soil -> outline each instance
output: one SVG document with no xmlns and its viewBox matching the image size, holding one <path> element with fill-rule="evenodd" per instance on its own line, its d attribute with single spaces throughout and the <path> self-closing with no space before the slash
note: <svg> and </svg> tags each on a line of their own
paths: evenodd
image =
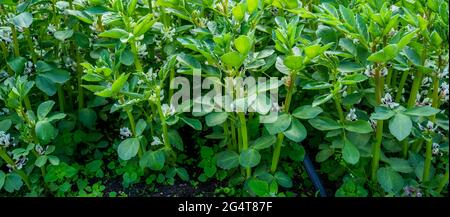
<svg viewBox="0 0 450 217">
<path fill-rule="evenodd" d="M 214 182 L 200 183 L 198 187 L 193 187 L 190 183 L 182 182 L 178 182 L 171 186 L 169 185 L 159 185 L 159 189 L 155 190 L 150 189 L 150 186 L 144 183 L 139 183 L 132 186 L 128 188 L 123 187 L 120 179 L 116 179 L 106 184 L 106 188 L 104 192 L 104 196 L 108 196 L 110 192 L 123 192 L 130 197 L 192 197 L 201 196 L 210 197 L 214 196 L 214 192 L 216 188 L 222 186 L 218 183 Z"/>
</svg>

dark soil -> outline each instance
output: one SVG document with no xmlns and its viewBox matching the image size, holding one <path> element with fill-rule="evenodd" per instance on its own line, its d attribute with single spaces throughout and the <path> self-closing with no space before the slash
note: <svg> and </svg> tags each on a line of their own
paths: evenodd
<svg viewBox="0 0 450 217">
<path fill-rule="evenodd" d="M 203 196 L 210 197 L 214 196 L 214 192 L 217 187 L 221 187 L 219 183 L 215 182 L 200 183 L 196 188 L 189 183 L 176 183 L 172 186 L 168 185 L 158 185 L 157 189 L 152 190 L 150 186 L 145 183 L 139 183 L 134 185 L 127 188 L 123 187 L 120 179 L 116 179 L 106 184 L 106 188 L 104 192 L 104 196 L 108 196 L 110 192 L 123 192 L 130 197 L 190 197 Z"/>
</svg>

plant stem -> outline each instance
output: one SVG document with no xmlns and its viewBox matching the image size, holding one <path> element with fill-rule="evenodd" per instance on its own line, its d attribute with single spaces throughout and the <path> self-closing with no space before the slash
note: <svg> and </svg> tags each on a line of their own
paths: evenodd
<svg viewBox="0 0 450 217">
<path fill-rule="evenodd" d="M 58 95 L 59 107 L 60 111 L 64 113 L 64 105 L 65 101 L 64 96 L 64 92 L 62 88 L 62 85 L 61 85 L 57 87 L 59 88 L 58 89 L 57 91 Z"/>
<path fill-rule="evenodd" d="M 421 71 L 418 70 L 414 78 L 410 93 L 409 99 L 407 105 L 408 108 L 411 108 L 415 106 L 418 91 L 419 91 L 422 80 L 423 75 Z"/>
<path fill-rule="evenodd" d="M 426 144 L 426 155 L 424 165 L 423 175 L 422 179 L 424 183 L 425 182 L 429 181 L 430 176 L 430 172 L 432 157 L 432 139 L 428 139 L 427 143 Z"/>
<path fill-rule="evenodd" d="M 131 44 L 131 48 L 134 56 L 134 64 L 137 71 L 141 72 L 143 71 L 142 66 L 139 59 L 138 55 L 138 51 L 136 46 L 136 42 L 133 41 Z"/>
<path fill-rule="evenodd" d="M 372 148 L 372 152 L 373 156 L 371 166 L 371 178 L 375 183 L 377 176 L 377 171 L 379 166 L 379 162 L 381 154 L 381 146 L 383 131 L 383 123 L 382 119 L 377 121 L 376 134 L 376 140 Z M 381 98 L 384 86 L 384 80 L 382 76 L 380 74 L 380 70 L 378 67 L 375 71 L 375 81 L 376 85 L 375 90 L 375 99 L 378 106 L 381 102 Z"/>
<path fill-rule="evenodd" d="M 17 32 L 14 26 L 11 26 L 13 40 L 14 54 L 15 57 L 19 57 L 20 55 L 19 46 L 17 38 Z"/>
<path fill-rule="evenodd" d="M 32 41 L 31 35 L 29 29 L 27 28 L 24 29 L 25 36 L 28 46 L 28 48 L 32 58 L 34 64 L 36 64 L 37 60 L 37 57 L 35 52 L 34 51 L 34 47 Z"/>
<path fill-rule="evenodd" d="M 272 159 L 271 172 L 274 173 L 276 172 L 278 164 L 281 151 L 281 147 L 284 139 L 284 134 L 280 132 L 277 136 L 277 140 L 275 146 Z M 289 109 L 292 97 L 294 90 L 295 82 L 296 72 L 292 72 L 290 76 L 290 82 L 287 93 L 284 105 L 285 107 L 285 112 L 289 114 Z"/>
<path fill-rule="evenodd" d="M 246 120 L 245 116 L 243 112 L 239 112 L 238 115 L 240 121 L 242 140 L 242 150 L 247 150 L 248 148 L 248 135 L 247 131 Z M 251 169 L 252 168 L 248 167 L 246 169 L 246 176 L 248 179 L 251 175 Z"/>
<path fill-rule="evenodd" d="M 409 71 L 404 71 L 402 74 L 402 76 L 398 87 L 397 92 L 395 99 L 396 102 L 400 102 L 402 95 L 403 90 L 407 79 L 408 77 Z"/>
<path fill-rule="evenodd" d="M 166 123 L 165 116 L 163 112 L 161 107 L 160 94 L 160 89 L 158 88 L 156 88 L 156 93 L 157 109 L 160 117 L 162 129 L 163 131 L 163 136 L 164 144 L 167 150 L 172 150 L 172 148 L 169 141 L 168 130 L 167 124 Z"/>
<path fill-rule="evenodd" d="M 445 186 L 448 182 L 449 178 L 449 170 L 447 166 L 446 172 L 444 176 L 439 184 L 439 185 L 436 191 L 439 193 L 441 193 L 441 192 Z"/>
</svg>

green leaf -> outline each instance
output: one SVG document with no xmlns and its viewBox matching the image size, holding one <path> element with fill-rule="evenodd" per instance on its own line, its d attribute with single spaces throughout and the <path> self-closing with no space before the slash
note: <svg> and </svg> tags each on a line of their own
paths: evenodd
<svg viewBox="0 0 450 217">
<path fill-rule="evenodd" d="M 121 53 L 120 58 L 120 62 L 125 65 L 127 66 L 131 66 L 134 62 L 134 54 L 128 49 L 126 49 Z"/>
<path fill-rule="evenodd" d="M 27 12 L 23 12 L 18 15 L 12 18 L 12 21 L 15 26 L 21 28 L 29 28 L 31 25 L 33 21 L 33 17 L 31 13 Z"/>
<path fill-rule="evenodd" d="M 201 122 L 197 119 L 190 118 L 186 117 L 181 117 L 181 120 L 188 125 L 194 129 L 200 131 L 202 130 L 202 126 Z"/>
<path fill-rule="evenodd" d="M 56 92 L 57 91 L 57 87 L 56 84 L 46 77 L 45 77 L 42 75 L 38 74 L 35 79 L 36 85 L 38 88 L 39 89 L 49 96 L 53 96 Z"/>
<path fill-rule="evenodd" d="M 148 13 L 147 15 L 138 20 L 133 30 L 133 34 L 137 37 L 144 34 L 150 29 L 151 29 L 154 24 L 157 21 L 154 18 L 152 13 Z"/>
<path fill-rule="evenodd" d="M 269 186 L 267 182 L 261 180 L 255 179 L 251 179 L 248 181 L 248 185 L 250 189 L 250 190 L 258 196 L 262 197 L 267 195 L 269 192 Z"/>
<path fill-rule="evenodd" d="M 12 124 L 12 121 L 10 119 L 7 119 L 0 121 L 0 131 L 7 132 L 10 128 Z"/>
<path fill-rule="evenodd" d="M 417 29 L 413 31 L 408 33 L 403 36 L 402 37 L 397 44 L 398 48 L 398 50 L 402 50 L 405 46 L 409 44 L 411 40 L 415 37 L 418 30 L 419 29 Z"/>
<path fill-rule="evenodd" d="M 345 123 L 344 128 L 349 131 L 359 133 L 369 133 L 373 131 L 373 130 L 369 122 L 364 120 L 357 120 L 355 121 L 349 121 Z"/>
<path fill-rule="evenodd" d="M 388 162 L 392 169 L 398 172 L 405 173 L 410 173 L 414 171 L 413 167 L 410 165 L 409 161 L 404 159 L 398 158 L 389 158 Z"/>
<path fill-rule="evenodd" d="M 283 132 L 286 130 L 287 130 L 291 123 L 291 116 L 288 114 L 284 113 L 282 114 L 277 116 L 276 120 L 274 122 L 270 123 L 265 123 L 264 125 L 268 132 L 272 135 Z"/>
<path fill-rule="evenodd" d="M 171 145 L 172 143 L 174 147 L 181 151 L 184 151 L 184 144 L 182 139 L 179 134 L 177 130 L 173 129 L 172 129 L 168 131 L 169 137 L 169 141 Z"/>
<path fill-rule="evenodd" d="M 257 150 L 252 148 L 250 148 L 245 150 L 244 150 L 240 153 L 239 160 L 240 165 L 247 168 L 248 167 L 254 167 L 258 165 L 261 159 L 261 156 Z"/>
<path fill-rule="evenodd" d="M 178 55 L 177 55 L 176 59 L 184 65 L 185 65 L 193 69 L 201 69 L 201 65 L 199 61 L 194 57 L 188 54 L 182 53 Z"/>
<path fill-rule="evenodd" d="M 97 114 L 96 113 L 93 109 L 89 108 L 84 108 L 80 110 L 79 111 L 78 116 L 80 121 L 82 125 L 90 129 L 94 129 L 97 118 Z"/>
<path fill-rule="evenodd" d="M 292 115 L 297 118 L 302 119 L 310 119 L 315 118 L 315 117 L 323 112 L 322 108 L 318 107 L 313 107 L 310 105 L 306 105 L 297 108 L 293 111 Z"/>
<path fill-rule="evenodd" d="M 15 58 L 8 60 L 8 65 L 15 73 L 19 74 L 23 72 L 25 67 L 26 59 L 23 57 L 15 57 Z"/>
<path fill-rule="evenodd" d="M 41 167 L 44 166 L 48 159 L 49 158 L 45 155 L 41 155 L 43 156 L 40 156 L 36 159 L 35 164 L 37 167 Z"/>
<path fill-rule="evenodd" d="M 376 112 L 372 113 L 370 118 L 374 120 L 386 120 L 390 118 L 395 115 L 395 112 L 388 108 L 384 106 L 377 106 L 376 108 L 375 106 L 375 111 Z"/>
<path fill-rule="evenodd" d="M 334 151 L 331 149 L 327 148 L 325 149 L 324 149 L 318 152 L 315 158 L 316 162 L 319 162 L 320 163 L 325 161 L 334 154 Z"/>
<path fill-rule="evenodd" d="M 283 187 L 287 188 L 291 188 L 293 186 L 292 179 L 286 174 L 280 171 L 277 171 L 274 175 L 274 177 L 278 184 Z"/>
<path fill-rule="evenodd" d="M 118 93 L 122 88 L 125 84 L 130 74 L 129 73 L 127 74 L 121 74 L 117 80 L 115 80 L 111 87 L 111 90 L 113 94 Z"/>
<path fill-rule="evenodd" d="M 207 114 L 205 117 L 206 125 L 210 127 L 218 125 L 223 123 L 227 120 L 228 116 L 228 113 L 224 112 L 214 112 Z"/>
<path fill-rule="evenodd" d="M 346 162 L 354 165 L 354 164 L 358 163 L 360 157 L 360 153 L 359 151 L 354 144 L 352 144 L 346 137 L 344 140 L 344 146 L 342 152 L 343 158 Z"/>
<path fill-rule="evenodd" d="M 284 60 L 283 62 L 285 66 L 292 70 L 299 70 L 303 65 L 303 57 L 301 56 L 287 56 Z"/>
<path fill-rule="evenodd" d="M 60 161 L 58 157 L 57 156 L 49 155 L 48 154 L 48 159 L 51 164 L 57 166 L 55 165 L 59 165 Z"/>
<path fill-rule="evenodd" d="M 58 31 L 57 30 L 54 34 L 54 37 L 59 40 L 62 41 L 64 41 L 69 38 L 72 37 L 73 33 L 74 33 L 73 30 L 69 29 L 66 30 Z"/>
<path fill-rule="evenodd" d="M 397 113 L 389 122 L 389 129 L 391 133 L 397 140 L 401 141 L 410 135 L 412 128 L 412 122 L 410 117 L 406 115 L 401 113 Z"/>
<path fill-rule="evenodd" d="M 411 108 L 404 111 L 403 110 L 403 114 L 409 115 L 412 116 L 429 116 L 437 114 L 440 110 L 429 106 L 419 106 L 417 107 Z"/>
<path fill-rule="evenodd" d="M 367 58 L 368 61 L 377 62 L 386 62 L 389 60 L 393 59 L 397 54 L 399 50 L 396 44 L 392 44 L 388 45 L 381 50 L 375 53 L 374 53 Z"/>
<path fill-rule="evenodd" d="M 291 126 L 285 131 L 283 133 L 286 137 L 295 142 L 299 142 L 303 141 L 306 137 L 307 136 L 307 132 L 305 128 L 301 122 L 296 119 L 292 119 Z"/>
<path fill-rule="evenodd" d="M 357 74 L 353 74 L 345 76 L 340 82 L 345 85 L 349 85 L 359 83 L 364 81 L 368 79 L 368 77 L 362 74 L 361 74 L 355 73 Z"/>
<path fill-rule="evenodd" d="M 349 73 L 358 72 L 364 70 L 364 68 L 362 66 L 352 62 L 341 62 L 337 68 L 339 72 L 345 73 Z"/>
<path fill-rule="evenodd" d="M 240 67 L 245 59 L 245 58 L 243 55 L 236 51 L 232 51 L 232 52 L 225 53 L 225 54 L 221 56 L 221 61 L 225 64 L 234 67 Z"/>
<path fill-rule="evenodd" d="M 160 150 L 154 151 L 148 150 L 150 151 L 145 152 L 141 159 L 140 159 L 139 163 L 141 167 L 147 167 L 151 169 L 152 170 L 158 171 L 162 169 L 164 167 L 165 161 L 165 156 L 164 152 Z"/>
<path fill-rule="evenodd" d="M 313 81 L 315 82 L 309 82 L 303 86 L 303 89 L 310 90 L 316 90 L 327 89 L 333 86 L 330 83 L 318 81 Z"/>
<path fill-rule="evenodd" d="M 38 120 L 43 120 L 51 110 L 53 107 L 55 103 L 53 100 L 49 100 L 47 101 L 42 103 L 38 106 L 37 111 Z"/>
<path fill-rule="evenodd" d="M 55 138 L 55 128 L 47 121 L 43 120 L 36 122 L 35 131 L 36 135 L 43 146 L 44 145 L 45 145 Z"/>
<path fill-rule="evenodd" d="M 247 0 L 247 9 L 250 14 L 251 14 L 257 9 L 259 4 L 259 0 Z"/>
<path fill-rule="evenodd" d="M 126 161 L 131 159 L 132 158 L 137 154 L 140 147 L 139 139 L 135 138 L 129 138 L 124 140 L 119 144 L 118 149 L 118 154 L 121 159 Z"/>
<path fill-rule="evenodd" d="M 216 156 L 217 162 L 217 166 L 223 169 L 229 170 L 230 169 L 237 167 L 239 164 L 239 156 L 236 152 L 228 150 L 220 152 Z"/>
<path fill-rule="evenodd" d="M 245 9 L 242 3 L 237 4 L 234 8 L 233 6 L 232 13 L 234 17 L 237 21 L 241 21 L 244 18 L 245 14 Z"/>
<path fill-rule="evenodd" d="M 312 102 L 312 107 L 316 107 L 325 103 L 332 99 L 332 96 L 334 95 L 327 93 L 329 94 L 326 94 L 315 97 L 313 103 Z"/>
<path fill-rule="evenodd" d="M 141 135 L 142 135 L 143 132 L 147 126 L 147 124 L 143 119 L 139 119 L 136 124 L 136 136 L 134 137 L 137 137 Z"/>
<path fill-rule="evenodd" d="M 87 13 L 83 11 L 71 10 L 65 10 L 68 14 L 74 16 L 80 20 L 88 24 L 92 24 L 93 22 L 93 18 Z"/>
<path fill-rule="evenodd" d="M 315 128 L 321 131 L 326 131 L 340 129 L 341 127 L 336 121 L 330 118 L 326 117 L 316 117 L 316 118 L 308 120 L 309 123 Z"/>
<path fill-rule="evenodd" d="M 272 146 L 276 141 L 276 137 L 273 135 L 265 135 L 267 136 L 263 136 L 256 139 L 251 147 L 252 148 L 259 150 L 267 148 Z"/>
<path fill-rule="evenodd" d="M 103 32 L 98 35 L 100 37 L 105 37 L 110 38 L 119 39 L 123 37 L 128 37 L 129 33 L 126 31 L 118 28 L 114 28 L 110 30 L 108 30 Z"/>
<path fill-rule="evenodd" d="M 6 175 L 3 187 L 7 192 L 12 193 L 12 192 L 20 190 L 20 188 L 24 185 L 20 176 L 14 173 L 10 173 Z"/>
<path fill-rule="evenodd" d="M 240 35 L 239 37 L 234 40 L 234 44 L 236 48 L 240 53 L 244 55 L 248 53 L 250 51 L 252 43 L 250 37 L 249 37 L 245 35 Z"/>
<path fill-rule="evenodd" d="M 377 172 L 377 180 L 378 182 L 384 190 L 385 191 L 389 193 L 397 193 L 401 191 L 403 187 L 404 183 L 404 181 L 401 175 L 389 168 L 383 167 L 384 168 L 379 168 Z"/>
</svg>

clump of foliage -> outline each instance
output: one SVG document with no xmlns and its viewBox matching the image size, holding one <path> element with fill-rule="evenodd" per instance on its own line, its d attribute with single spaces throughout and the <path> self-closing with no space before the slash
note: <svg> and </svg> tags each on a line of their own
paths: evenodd
<svg viewBox="0 0 450 217">
<path fill-rule="evenodd" d="M 448 151 L 449 53 L 448 2 L 443 0 L 376 1 L 344 0 L 333 1 L 267 0 L 67 0 L 0 0 L 0 195 L 47 196 L 128 196 L 122 191 L 108 190 L 110 186 L 119 184 L 125 190 L 144 183 L 148 192 L 157 192 L 162 186 L 186 183 L 195 188 L 206 183 L 220 183 L 214 192 L 219 196 L 312 196 L 314 192 L 306 193 L 298 186 L 311 185 L 301 164 L 306 151 L 312 155 L 328 188 L 336 196 L 405 196 L 412 197 L 448 195 L 447 187 L 449 172 Z M 176 109 L 172 104 L 176 76 L 191 81 L 198 70 L 202 77 L 214 77 L 224 87 L 228 78 L 277 78 L 280 82 L 264 90 L 279 89 L 280 104 L 273 102 L 265 106 L 266 97 L 250 90 L 245 91 L 244 99 L 254 99 L 255 113 L 238 110 L 242 98 L 232 98 L 232 111 L 183 112 L 196 104 L 195 99 Z M 263 121 L 269 111 L 279 112 L 275 123 Z"/>
</svg>

